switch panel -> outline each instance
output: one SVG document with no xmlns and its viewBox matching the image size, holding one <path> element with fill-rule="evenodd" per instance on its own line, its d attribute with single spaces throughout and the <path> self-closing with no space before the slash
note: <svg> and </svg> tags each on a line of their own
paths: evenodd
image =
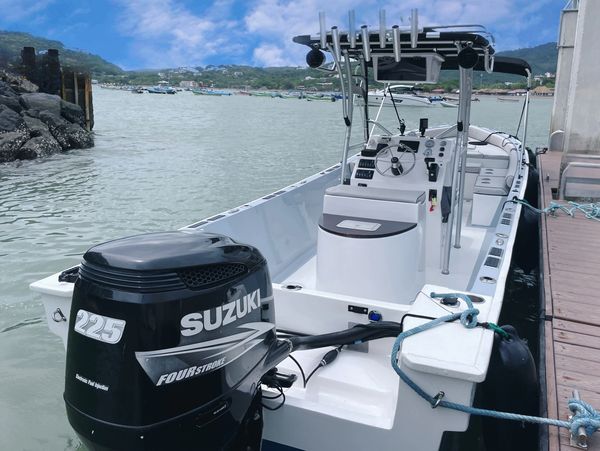
<svg viewBox="0 0 600 451">
<path fill-rule="evenodd" d="M 369 179 L 369 180 L 373 178 L 374 171 L 370 170 L 358 169 L 355 174 L 355 177 L 358 179 Z"/>
<path fill-rule="evenodd" d="M 360 159 L 358 166 L 360 168 L 375 169 L 375 162 L 374 160 L 364 159 Z"/>
</svg>

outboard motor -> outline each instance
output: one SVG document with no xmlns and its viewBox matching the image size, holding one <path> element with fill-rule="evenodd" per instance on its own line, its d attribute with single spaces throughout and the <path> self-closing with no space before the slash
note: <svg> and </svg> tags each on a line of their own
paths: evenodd
<svg viewBox="0 0 600 451">
<path fill-rule="evenodd" d="M 271 285 L 265 260 L 256 249 L 220 235 L 176 231 L 141 235 L 112 241 L 93 247 L 84 256 L 74 290 L 70 321 L 66 367 L 65 399 L 69 421 L 85 445 L 91 450 L 187 449 L 204 450 L 259 450 L 262 432 L 261 377 L 281 360 L 276 358 L 283 343 L 277 343 Z"/>
</svg>

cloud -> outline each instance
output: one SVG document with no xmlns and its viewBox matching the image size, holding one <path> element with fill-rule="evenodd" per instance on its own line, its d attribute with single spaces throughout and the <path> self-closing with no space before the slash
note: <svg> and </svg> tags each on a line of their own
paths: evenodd
<svg viewBox="0 0 600 451">
<path fill-rule="evenodd" d="M 347 29 L 347 11 L 355 8 L 357 25 L 366 24 L 372 29 L 378 27 L 380 9 L 386 9 L 386 22 L 388 28 L 395 24 L 408 25 L 411 8 L 418 8 L 420 25 L 476 24 L 481 23 L 496 35 L 499 49 L 523 47 L 523 35 L 533 33 L 534 28 L 543 29 L 543 20 L 540 13 L 552 5 L 558 15 L 562 0 L 540 0 L 533 2 L 522 0 L 496 0 L 491 8 L 489 0 L 475 0 L 468 2 L 461 0 L 431 0 L 427 2 L 420 0 L 406 0 L 402 2 L 380 1 L 331 0 L 326 3 L 316 0 L 255 0 L 244 20 L 249 32 L 258 36 L 258 44 L 253 54 L 254 64 L 269 64 L 274 63 L 290 65 L 302 64 L 306 50 L 292 42 L 292 37 L 301 34 L 317 34 L 319 29 L 318 12 L 323 10 L 326 14 L 328 28 L 336 24 L 342 29 Z"/>
<path fill-rule="evenodd" d="M 190 65 L 202 65 L 207 58 L 216 55 L 236 55 L 244 50 L 241 40 L 235 39 L 237 22 L 227 17 L 231 2 L 222 0 L 206 6 L 205 10 L 200 13 L 191 11 L 180 2 L 175 0 L 119 0 L 122 9 L 118 23 L 118 31 L 132 39 L 131 45 L 134 52 L 152 67 L 168 67 Z"/>
<path fill-rule="evenodd" d="M 284 49 L 274 45 L 268 44 L 263 44 L 253 50 L 253 59 L 255 63 L 260 66 L 289 66 L 296 65 L 297 61 L 292 60 L 285 55 Z"/>
<path fill-rule="evenodd" d="M 294 35 L 315 34 L 319 32 L 318 11 L 326 12 L 328 28 L 336 24 L 342 29 L 347 29 L 347 11 L 356 9 L 357 25 L 367 24 L 372 29 L 378 28 L 379 9 L 385 8 L 388 28 L 395 24 L 408 25 L 411 8 L 419 8 L 419 24 L 432 25 L 482 23 L 496 36 L 499 50 L 540 43 L 540 36 L 549 36 L 544 21 L 548 19 L 548 10 L 554 9 L 557 18 L 563 0 L 496 0 L 492 9 L 488 0 L 428 0 L 406 0 L 401 3 L 390 0 L 319 0 L 208 0 L 200 2 L 187 0 L 113 0 L 120 8 L 117 30 L 128 38 L 132 56 L 147 67 L 166 67 L 215 63 L 270 65 L 304 65 L 305 48 L 292 42 Z"/>
<path fill-rule="evenodd" d="M 292 38 L 297 35 L 316 33 L 319 27 L 318 20 L 318 12 L 325 10 L 328 24 L 340 23 L 346 23 L 347 11 L 360 5 L 367 5 L 375 3 L 369 0 L 364 1 L 352 0 L 330 0 L 325 7 L 319 0 L 283 1 L 279 0 L 259 0 L 254 3 L 244 20 L 248 32 L 258 37 L 259 43 L 253 54 L 253 63 L 261 65 L 271 60 L 276 65 L 303 65 L 306 48 L 292 42 Z M 273 59 L 267 59 L 270 55 Z"/>
<path fill-rule="evenodd" d="M 29 18 L 45 10 L 55 0 L 21 0 L 17 1 L 13 0 L 0 0 L 0 23 L 10 23 Z"/>
</svg>

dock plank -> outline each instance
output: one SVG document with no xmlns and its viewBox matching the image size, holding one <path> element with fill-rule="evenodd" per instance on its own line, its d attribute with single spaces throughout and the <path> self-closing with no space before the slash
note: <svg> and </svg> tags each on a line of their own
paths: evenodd
<svg viewBox="0 0 600 451">
<path fill-rule="evenodd" d="M 600 356 L 600 352 L 596 351 L 592 349 L 576 345 L 578 344 L 564 343 L 559 341 L 555 341 L 554 346 L 555 354 L 571 355 L 578 358 L 582 360 L 597 361 Z"/>
<path fill-rule="evenodd" d="M 600 305 L 596 306 L 596 310 L 592 309 L 587 305 L 577 302 L 564 301 L 559 297 L 555 297 L 553 302 L 554 308 L 554 317 L 564 319 L 568 319 L 590 325 L 598 325 L 600 322 Z"/>
<path fill-rule="evenodd" d="M 600 376 L 596 375 L 585 374 L 566 369 L 558 368 L 556 370 L 556 375 L 557 383 L 567 386 L 579 387 L 577 389 L 583 389 L 600 394 Z M 592 362 L 585 362 L 586 364 L 590 364 Z M 580 365 L 578 369 L 582 369 Z"/>
<path fill-rule="evenodd" d="M 554 337 L 555 341 L 592 348 L 598 351 L 597 357 L 600 357 L 600 337 L 589 335 L 582 334 L 575 332 L 557 329 L 554 329 Z M 596 351 L 586 351 L 590 356 L 594 355 Z M 597 360 L 600 361 L 600 358 Z"/>
<path fill-rule="evenodd" d="M 600 295 L 600 222 L 588 219 L 579 211 L 572 217 L 562 212 L 558 212 L 553 216 L 543 215 L 540 222 L 541 230 L 541 272 L 543 280 L 543 292 L 545 297 L 546 327 L 545 341 L 546 361 L 546 391 L 548 416 L 566 420 L 570 413 L 567 403 L 574 389 L 578 390 L 583 400 L 600 409 Z M 545 208 L 553 201 L 552 190 L 558 188 L 562 152 L 549 152 L 538 157 L 540 196 L 540 208 Z M 549 427 L 549 451 L 578 450 L 570 445 L 568 430 Z M 600 451 L 600 435 L 596 434 L 589 442 L 589 451 Z"/>
<path fill-rule="evenodd" d="M 566 320 L 556 319 L 554 322 L 554 328 L 557 329 L 576 332 L 578 333 L 600 337 L 600 328 L 592 326 L 586 325 L 581 324 Z"/>
<path fill-rule="evenodd" d="M 552 418 L 559 418 L 559 411 L 558 400 L 562 398 L 562 393 L 558 393 L 558 385 L 556 381 L 554 354 L 553 326 L 552 322 L 553 308 L 552 286 L 553 282 L 550 273 L 548 248 L 548 227 L 547 222 L 552 219 L 542 214 L 540 223 L 541 253 L 541 266 L 540 271 L 542 276 L 545 314 L 549 316 L 550 320 L 545 322 L 546 331 L 545 335 L 546 375 L 546 414 Z M 558 165 L 553 165 L 550 158 L 538 158 L 539 178 L 540 182 L 539 199 L 541 209 L 552 200 L 551 188 L 558 189 Z M 548 427 L 548 451 L 560 451 L 561 443 L 559 428 L 553 427 Z"/>
</svg>

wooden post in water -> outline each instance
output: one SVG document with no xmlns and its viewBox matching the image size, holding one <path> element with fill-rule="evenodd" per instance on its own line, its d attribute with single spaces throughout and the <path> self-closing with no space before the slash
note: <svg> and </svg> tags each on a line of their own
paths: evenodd
<svg viewBox="0 0 600 451">
<path fill-rule="evenodd" d="M 38 71 L 36 63 L 36 55 L 34 47 L 24 47 L 21 52 L 21 59 L 22 61 L 20 69 L 21 74 L 27 79 L 33 83 L 38 84 Z"/>
<path fill-rule="evenodd" d="M 47 53 L 43 58 L 42 63 L 42 68 L 38 86 L 40 87 L 40 91 L 56 95 L 60 95 L 61 79 L 61 68 L 59 58 L 59 53 L 57 49 L 49 49 Z"/>
<path fill-rule="evenodd" d="M 92 118 L 93 118 L 92 103 L 92 91 L 91 80 L 89 76 L 86 76 L 84 80 L 84 110 L 85 116 L 86 128 L 89 132 L 93 127 L 93 123 Z"/>
<path fill-rule="evenodd" d="M 92 87 L 90 74 L 61 68 L 58 49 L 49 49 L 47 53 L 36 61 L 36 53 L 34 47 L 24 47 L 21 53 L 22 62 L 20 68 L 20 73 L 30 81 L 38 85 L 40 92 L 58 95 L 65 101 L 79 105 L 84 113 L 86 130 L 91 131 L 94 125 Z"/>
<path fill-rule="evenodd" d="M 73 92 L 74 98 L 73 103 L 80 105 L 79 104 L 79 97 L 78 80 L 78 76 L 76 72 L 73 72 L 72 76 L 73 80 Z"/>
<path fill-rule="evenodd" d="M 90 74 L 79 73 L 75 71 L 67 70 L 63 70 L 62 77 L 62 83 L 61 98 L 66 101 L 79 105 L 82 109 L 84 113 L 85 122 L 85 126 L 88 131 L 92 130 L 94 124 L 93 111 L 93 102 L 91 78 Z"/>
</svg>

